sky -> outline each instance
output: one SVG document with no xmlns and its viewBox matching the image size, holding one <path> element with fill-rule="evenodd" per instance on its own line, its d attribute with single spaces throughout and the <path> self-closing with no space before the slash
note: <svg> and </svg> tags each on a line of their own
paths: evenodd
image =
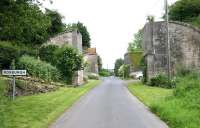
<svg viewBox="0 0 200 128">
<path fill-rule="evenodd" d="M 75 23 L 79 21 L 83 23 L 87 28 L 90 34 L 91 38 L 91 47 L 97 47 L 97 52 L 102 59 L 104 69 L 105 68 L 113 69 L 114 67 L 115 60 L 119 58 L 123 58 L 127 50 L 128 43 L 134 39 L 134 34 L 146 24 L 146 16 L 151 15 L 155 16 L 156 21 L 160 21 L 162 16 L 164 13 L 164 0 L 53 0 L 53 4 L 46 2 L 43 6 L 50 9 L 57 10 L 63 17 L 64 15 L 64 20 L 63 20 L 66 24 L 71 23 Z M 173 3 L 178 0 L 168 0 L 169 4 Z"/>
</svg>

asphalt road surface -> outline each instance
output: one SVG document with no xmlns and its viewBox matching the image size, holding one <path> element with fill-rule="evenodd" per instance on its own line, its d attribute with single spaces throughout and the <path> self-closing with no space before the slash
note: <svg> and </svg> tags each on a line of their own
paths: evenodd
<svg viewBox="0 0 200 128">
<path fill-rule="evenodd" d="M 125 85 L 122 81 L 116 78 L 106 78 L 100 85 L 96 87 L 86 95 L 84 96 L 68 110 L 54 123 L 49 128 L 168 128 L 166 124 L 153 114 L 136 98 L 130 94 Z"/>
</svg>

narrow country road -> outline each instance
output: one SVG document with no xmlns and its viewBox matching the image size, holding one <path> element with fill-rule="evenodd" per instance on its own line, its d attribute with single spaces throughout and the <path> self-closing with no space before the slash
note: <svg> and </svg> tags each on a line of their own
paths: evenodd
<svg viewBox="0 0 200 128">
<path fill-rule="evenodd" d="M 98 86 L 91 91 L 78 102 L 69 110 L 62 115 L 57 121 L 50 126 L 50 128 L 168 128 L 166 124 L 153 114 L 139 101 L 133 96 L 129 92 L 122 81 L 116 78 L 107 78 L 103 80 L 102 84 Z"/>
</svg>

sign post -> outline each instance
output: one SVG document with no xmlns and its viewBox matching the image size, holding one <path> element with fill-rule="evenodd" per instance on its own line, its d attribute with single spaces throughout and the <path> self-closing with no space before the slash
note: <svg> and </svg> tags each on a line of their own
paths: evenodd
<svg viewBox="0 0 200 128">
<path fill-rule="evenodd" d="M 9 76 L 13 76 L 13 80 L 12 81 L 13 85 L 12 94 L 12 98 L 14 101 L 15 97 L 16 87 L 15 76 L 25 76 L 26 74 L 26 70 L 2 70 L 2 75 Z"/>
<path fill-rule="evenodd" d="M 15 81 L 15 76 L 13 74 L 13 90 L 12 94 L 13 92 L 12 97 L 14 101 L 15 98 L 15 92 L 16 88 Z"/>
</svg>

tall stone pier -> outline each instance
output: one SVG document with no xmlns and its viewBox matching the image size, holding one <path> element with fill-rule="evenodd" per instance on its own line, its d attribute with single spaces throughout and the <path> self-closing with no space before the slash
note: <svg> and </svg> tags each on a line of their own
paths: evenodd
<svg viewBox="0 0 200 128">
<path fill-rule="evenodd" d="M 169 25 L 169 32 L 170 48 L 171 52 L 170 56 L 171 58 L 170 65 L 171 63 L 171 68 L 170 70 L 171 74 L 175 74 L 177 70 L 177 68 L 191 68 L 199 70 L 200 68 L 200 29 L 192 26 L 191 25 L 179 22 L 170 22 Z M 167 35 L 166 22 L 162 22 L 147 23 L 144 27 L 143 32 L 144 30 L 144 37 L 143 44 L 144 56 L 146 61 L 147 67 L 147 75 L 149 79 L 159 73 L 167 73 L 167 63 L 168 65 L 167 55 L 168 51 L 167 50 Z"/>
<path fill-rule="evenodd" d="M 81 33 L 76 30 L 75 31 L 69 32 L 64 32 L 57 35 L 49 39 L 49 42 L 48 40 L 47 45 L 59 45 L 57 46 L 61 47 L 65 45 L 71 46 L 72 47 L 76 49 L 82 54 L 83 51 L 82 46 L 82 37 Z M 83 84 L 84 80 L 83 82 L 83 70 L 78 70 L 80 71 L 76 71 L 74 75 L 73 73 L 74 78 L 73 76 L 73 83 L 71 84 L 75 85 L 79 85 Z"/>
</svg>

